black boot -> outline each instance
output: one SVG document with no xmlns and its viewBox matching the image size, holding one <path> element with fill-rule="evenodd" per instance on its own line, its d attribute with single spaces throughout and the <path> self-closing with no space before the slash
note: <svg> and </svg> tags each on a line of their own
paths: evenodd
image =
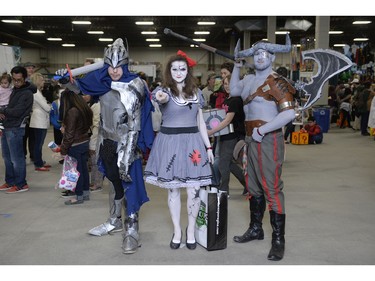
<svg viewBox="0 0 375 281">
<path fill-rule="evenodd" d="M 249 203 L 250 205 L 250 223 L 249 227 L 245 233 L 241 236 L 234 236 L 233 240 L 238 243 L 242 243 L 247 242 L 254 240 L 263 240 L 264 238 L 264 232 L 262 228 L 262 221 L 265 209 L 265 200 L 264 196 L 260 196 L 258 197 L 252 196 Z"/>
<path fill-rule="evenodd" d="M 270 251 L 268 255 L 268 260 L 278 261 L 282 259 L 284 255 L 285 243 L 285 237 L 284 239 L 285 231 L 285 214 L 278 214 L 274 211 L 270 211 L 270 217 L 271 225 L 273 230 L 272 237 L 272 246 Z"/>
</svg>

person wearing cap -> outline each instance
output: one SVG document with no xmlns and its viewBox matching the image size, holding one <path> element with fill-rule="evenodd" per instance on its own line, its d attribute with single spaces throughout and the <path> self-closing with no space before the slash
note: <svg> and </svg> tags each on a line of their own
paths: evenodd
<svg viewBox="0 0 375 281">
<path fill-rule="evenodd" d="M 35 70 L 35 66 L 36 68 L 35 64 L 31 63 L 32 62 L 28 62 L 24 64 L 24 66 L 27 71 L 27 81 L 31 82 L 30 81 L 30 78 L 33 73 L 34 75 Z"/>
<path fill-rule="evenodd" d="M 287 79 L 273 71 L 272 66 L 278 52 L 285 53 L 290 52 L 291 46 L 289 35 L 286 36 L 286 45 L 273 44 L 267 41 L 259 41 L 247 50 L 240 51 L 238 43 L 235 49 L 235 54 L 236 63 L 232 73 L 232 78 L 230 82 L 231 96 L 241 96 L 244 102 L 246 141 L 248 151 L 247 158 L 247 186 L 250 196 L 250 226 L 243 235 L 234 236 L 233 240 L 238 243 L 264 239 L 264 232 L 262 226 L 262 222 L 267 201 L 271 225 L 273 230 L 271 247 L 267 259 L 277 262 L 283 258 L 285 249 L 285 202 L 283 190 L 284 184 L 281 178 L 282 169 L 284 158 L 284 140 L 282 128 L 295 118 L 294 105 L 294 95 L 296 91 Z M 248 75 L 241 79 L 240 70 L 243 65 L 242 58 L 253 57 L 255 73 Z"/>
<path fill-rule="evenodd" d="M 100 68 L 90 72 L 83 76 L 76 77 L 72 86 L 66 69 L 60 69 L 55 73 L 60 76 L 59 82 L 71 88 L 75 87 L 74 91 L 92 95 L 95 99 L 99 98 L 101 119 L 98 136 L 98 162 L 101 170 L 111 183 L 109 194 L 109 217 L 107 221 L 89 230 L 89 235 L 102 236 L 117 232 L 123 232 L 122 247 L 124 254 L 134 254 L 140 246 L 139 223 L 139 212 L 142 205 L 149 201 L 143 179 L 142 158 L 142 153 L 152 146 L 154 135 L 151 116 L 152 106 L 148 93 L 147 85 L 138 75 L 129 71 L 129 55 L 127 43 L 125 48 L 123 39 L 118 38 L 104 51 L 104 65 Z M 125 207 L 125 215 L 124 224 L 122 220 L 122 211 Z"/>
</svg>

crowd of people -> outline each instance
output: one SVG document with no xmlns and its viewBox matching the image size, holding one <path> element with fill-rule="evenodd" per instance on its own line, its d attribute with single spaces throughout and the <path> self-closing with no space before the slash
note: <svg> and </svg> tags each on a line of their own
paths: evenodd
<svg viewBox="0 0 375 281">
<path fill-rule="evenodd" d="M 144 183 L 168 190 L 167 202 L 174 230 L 169 245 L 173 251 L 181 248 L 184 230 L 181 224 L 181 190 L 185 188 L 187 197 L 187 225 L 185 231 L 187 249 L 196 249 L 195 226 L 200 204 L 199 192 L 201 187 L 214 186 L 230 195 L 230 173 L 238 179 L 249 202 L 250 223 L 244 234 L 233 236 L 234 242 L 241 243 L 264 239 L 263 218 L 267 205 L 272 229 L 271 248 L 267 257 L 271 261 L 278 261 L 284 258 L 286 212 L 283 180 L 281 178 L 286 137 L 285 132 L 289 135 L 295 118 L 295 89 L 285 75 L 274 71 L 272 67 L 277 53 L 290 52 L 290 43 L 279 45 L 262 40 L 246 50 L 235 49 L 235 62 L 226 62 L 221 65 L 219 75 L 212 71 L 207 74 L 207 84 L 199 87 L 193 73 L 196 61 L 180 50 L 167 61 L 161 83 L 149 86 L 143 75 L 129 72 L 128 48 L 119 37 L 104 53 L 104 64 L 77 77 L 71 77 L 66 68 L 55 71 L 60 85 L 51 98 L 43 94 L 45 81 L 43 75 L 34 71 L 35 65 L 15 66 L 9 73 L 2 74 L 0 84 L 0 127 L 2 154 L 5 165 L 5 182 L 0 186 L 0 190 L 8 194 L 29 191 L 26 179 L 26 168 L 27 150 L 35 167 L 35 171 L 48 173 L 50 166 L 43 158 L 43 149 L 48 129 L 52 123 L 54 141 L 57 146 L 55 153 L 62 165 L 67 156 L 76 158 L 79 175 L 75 190 L 66 190 L 61 193 L 67 206 L 82 204 L 90 199 L 90 192 L 102 191 L 103 179 L 110 181 L 109 200 L 109 214 L 106 221 L 88 230 L 88 234 L 99 237 L 122 231 L 121 247 L 124 254 L 134 254 L 140 246 L 139 213 L 142 205 L 149 201 Z M 356 77 L 348 84 L 340 84 L 334 89 L 330 87 L 329 102 L 340 128 L 348 127 L 360 131 L 363 136 L 371 135 L 367 129 L 375 127 L 375 115 L 374 88 L 370 81 L 363 81 Z M 320 144 L 323 140 L 323 131 L 311 115 L 301 129 L 309 133 L 309 144 Z M 216 128 L 207 128 L 203 115 L 204 110 L 225 109 L 225 117 Z M 252 57 L 254 62 L 254 72 L 246 75 L 240 74 L 244 67 L 243 58 Z M 233 154 L 239 144 L 246 149 L 244 153 L 246 161 L 239 164 L 234 161 Z M 155 106 L 161 114 L 160 125 L 153 124 L 152 114 Z M 229 133 L 215 136 L 220 130 L 230 127 Z M 95 63 L 87 60 L 86 65 Z"/>
</svg>

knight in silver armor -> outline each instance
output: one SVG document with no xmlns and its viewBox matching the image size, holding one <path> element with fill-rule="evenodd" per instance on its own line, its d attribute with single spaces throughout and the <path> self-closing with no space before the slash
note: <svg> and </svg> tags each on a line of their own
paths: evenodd
<svg viewBox="0 0 375 281">
<path fill-rule="evenodd" d="M 138 213 L 141 205 L 149 200 L 144 186 L 142 167 L 142 152 L 151 147 L 153 139 L 153 133 L 151 117 L 147 112 L 152 110 L 151 102 L 148 96 L 148 89 L 143 80 L 135 74 L 128 71 L 128 49 L 121 38 L 117 38 L 113 45 L 105 50 L 103 67 L 78 78 L 74 82 L 82 92 L 98 97 L 101 109 L 97 151 L 98 163 L 104 174 L 110 180 L 109 203 L 109 217 L 107 221 L 89 230 L 89 235 L 100 236 L 122 231 L 123 235 L 122 249 L 124 254 L 133 254 L 140 246 L 138 228 Z M 123 209 L 125 214 L 124 222 L 122 222 Z"/>
</svg>

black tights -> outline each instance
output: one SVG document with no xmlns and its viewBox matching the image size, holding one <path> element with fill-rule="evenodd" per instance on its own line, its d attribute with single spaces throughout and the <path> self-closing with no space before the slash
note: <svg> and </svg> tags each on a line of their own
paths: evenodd
<svg viewBox="0 0 375 281">
<path fill-rule="evenodd" d="M 106 138 L 100 146 L 99 154 L 103 162 L 105 170 L 106 176 L 112 183 L 114 187 L 115 191 L 115 200 L 118 200 L 124 197 L 124 189 L 122 185 L 122 181 L 120 177 L 119 170 L 117 163 L 118 154 L 116 153 L 117 147 L 117 142 L 107 139 Z"/>
</svg>

